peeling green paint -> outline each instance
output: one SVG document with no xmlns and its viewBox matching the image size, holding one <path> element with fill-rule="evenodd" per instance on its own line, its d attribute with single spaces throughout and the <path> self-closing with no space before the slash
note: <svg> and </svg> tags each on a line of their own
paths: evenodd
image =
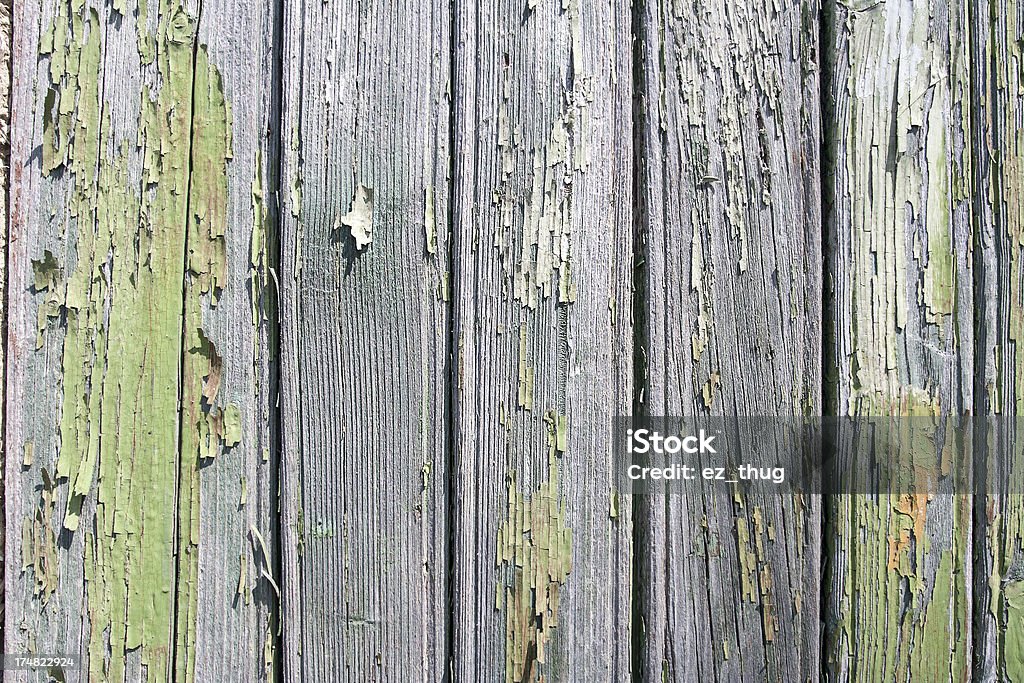
<svg viewBox="0 0 1024 683">
<path fill-rule="evenodd" d="M 22 571 L 32 570 L 35 579 L 33 593 L 45 605 L 57 589 L 59 578 L 57 538 L 51 522 L 55 506 L 55 483 L 45 469 L 41 469 L 40 504 L 32 518 L 23 520 L 22 541 Z"/>
<path fill-rule="evenodd" d="M 242 437 L 241 432 L 241 415 L 239 407 L 233 403 L 227 406 L 224 410 L 224 443 L 225 447 L 232 447 L 240 443 Z"/>
<path fill-rule="evenodd" d="M 236 595 L 239 597 L 243 597 L 246 591 L 247 571 L 247 564 L 245 554 L 239 556 L 239 578 L 236 590 Z"/>
<path fill-rule="evenodd" d="M 559 495 L 559 460 L 554 439 L 550 439 L 548 458 L 548 478 L 532 495 L 526 496 L 518 490 L 514 475 L 509 475 L 507 516 L 498 531 L 496 563 L 506 578 L 497 585 L 496 608 L 505 610 L 505 683 L 524 683 L 544 680 L 543 670 L 547 660 L 545 648 L 558 623 L 559 595 L 572 566 L 572 534 L 566 523 L 565 503 Z"/>
<path fill-rule="evenodd" d="M 199 468 L 202 461 L 216 457 L 220 449 L 236 445 L 241 437 L 241 421 L 239 409 L 234 403 L 222 408 L 218 403 L 223 371 L 223 360 L 203 327 L 204 309 L 216 307 L 226 280 L 226 239 L 228 200 L 227 165 L 232 156 L 232 137 L 229 106 L 224 95 L 222 76 L 209 59 L 206 46 L 198 45 L 195 50 L 193 80 L 191 85 L 192 105 L 191 174 L 188 185 L 187 246 L 187 271 L 184 275 L 184 342 L 180 471 L 178 478 L 178 534 L 177 635 L 175 649 L 175 669 L 178 680 L 194 680 L 199 573 L 198 562 L 200 534 Z"/>
<path fill-rule="evenodd" d="M 983 349 L 992 364 L 986 377 L 986 395 L 989 411 L 1018 421 L 1024 413 L 1024 305 L 1021 298 L 1024 269 L 1024 134 L 1019 122 L 1023 109 L 1020 94 L 1024 86 L 1020 65 L 1024 59 L 1024 46 L 1019 39 L 1023 26 L 1021 0 L 995 0 L 980 3 L 982 16 L 989 15 L 981 39 L 981 72 L 988 76 L 974 89 L 978 110 L 986 115 L 978 122 L 984 151 L 989 155 L 983 178 L 985 192 L 972 197 L 983 230 L 974 243 L 982 247 L 983 271 L 990 276 L 983 295 L 996 294 L 997 301 L 989 309 L 989 348 Z M 1018 437 L 1012 444 L 1007 469 L 997 468 L 988 474 L 985 510 L 988 524 L 983 549 L 975 555 L 988 570 L 988 613 L 980 615 L 979 646 L 986 657 L 987 671 L 1013 681 L 1024 681 L 1024 629 L 1021 570 L 1024 565 L 1024 509 L 1016 492 L 1024 490 L 1024 449 Z M 1007 448 L 1009 444 L 989 439 L 989 451 Z"/>
<path fill-rule="evenodd" d="M 571 264 L 572 201 L 573 183 L 589 164 L 585 141 L 589 107 L 593 96 L 586 78 L 574 78 L 572 89 L 566 92 L 561 108 L 551 121 L 544 141 L 525 151 L 517 146 L 521 136 L 510 117 L 513 74 L 507 68 L 502 77 L 501 104 L 498 110 L 497 145 L 500 156 L 500 178 L 492 196 L 499 215 L 493 245 L 499 252 L 503 270 L 510 279 L 512 296 L 525 307 L 536 309 L 540 300 L 557 293 L 558 304 L 572 304 L 578 297 Z M 578 5 L 575 0 L 566 5 L 574 38 L 572 47 L 574 54 L 580 50 Z M 517 171 L 525 173 L 530 188 L 521 190 Z"/>
<path fill-rule="evenodd" d="M 42 258 L 37 260 L 32 260 L 33 284 L 35 291 L 40 292 L 51 289 L 55 289 L 60 276 L 60 270 L 56 258 L 50 250 L 45 250 Z"/>
<path fill-rule="evenodd" d="M 853 415 L 937 417 L 962 411 L 961 402 L 969 402 L 971 351 L 959 347 L 958 287 L 971 257 L 957 237 L 971 228 L 971 209 L 961 179 L 971 179 L 970 134 L 965 112 L 971 111 L 966 10 L 961 4 L 940 12 L 928 4 L 905 3 L 899 13 L 884 5 L 855 9 L 839 4 L 828 18 L 842 52 L 836 59 L 847 64 L 834 84 L 835 108 L 830 125 L 839 132 L 824 159 L 834 164 L 825 183 L 835 189 L 836 250 L 835 293 L 844 330 L 837 334 L 840 412 Z M 831 500 L 827 537 L 834 602 L 829 606 L 826 669 L 832 676 L 869 680 L 959 680 L 968 678 L 971 624 L 964 596 L 969 587 L 972 514 L 967 496 L 928 496 L 916 477 L 935 470 L 913 463 L 897 472 L 893 491 Z M 924 429 L 904 436 L 913 452 L 925 452 L 929 436 Z"/>
<path fill-rule="evenodd" d="M 1003 601 L 1005 606 L 1006 614 L 1004 633 L 1005 670 L 1008 680 L 1016 682 L 1024 680 L 1024 581 L 1008 581 L 1003 590 Z"/>
<path fill-rule="evenodd" d="M 100 15 L 77 0 L 59 3 L 53 23 L 42 35 L 38 52 L 48 60 L 49 84 L 43 100 L 44 137 L 41 169 L 45 175 L 63 168 L 70 185 L 63 230 L 77 234 L 76 253 L 64 283 L 52 255 L 45 255 L 34 270 L 35 282 L 50 292 L 40 311 L 63 310 L 66 327 L 61 354 L 63 385 L 55 482 L 70 485 L 62 525 L 70 533 L 78 532 L 86 497 L 95 496 L 95 517 L 85 534 L 89 666 L 90 679 L 122 679 L 126 652 L 137 649 L 151 681 L 167 678 L 174 654 L 170 641 L 175 607 L 175 508 L 179 509 L 182 541 L 177 579 L 179 675 L 184 681 L 194 665 L 197 514 L 195 456 L 200 451 L 195 408 L 211 408 L 220 380 L 220 360 L 199 324 L 201 295 L 213 306 L 225 281 L 226 159 L 231 158 L 229 112 L 218 71 L 209 63 L 205 47 L 195 45 L 195 20 L 173 0 L 159 2 L 155 36 L 146 31 L 148 6 L 141 2 L 136 12 L 140 64 L 154 68 L 156 87 L 142 86 L 137 139 L 132 142 L 112 138 L 100 96 L 102 35 Z M 142 161 L 143 188 L 130 181 L 129 159 L 136 154 Z M 185 424 L 179 424 L 179 373 L 186 379 L 181 391 Z M 184 448 L 179 461 L 179 434 Z"/>
<path fill-rule="evenodd" d="M 173 523 L 166 511 L 173 508 L 175 452 L 165 446 L 177 442 L 177 394 L 163 389 L 177 386 L 180 349 L 181 276 L 184 197 L 176 191 L 187 166 L 188 107 L 168 108 L 168 115 L 142 144 L 161 144 L 166 180 L 140 198 L 131 192 L 125 156 L 127 142 L 111 156 L 100 143 L 100 23 L 97 13 L 74 3 L 60 7 L 52 32 L 54 42 L 40 46 L 50 57 L 51 89 L 57 102 L 52 124 L 55 137 L 44 146 L 44 174 L 66 165 L 73 178 L 66 230 L 78 229 L 77 262 L 67 281 L 65 304 L 67 326 L 62 355 L 64 375 L 57 478 L 72 482 L 62 526 L 73 533 L 78 529 L 83 502 L 96 481 L 96 535 L 87 534 L 86 551 L 95 567 L 89 585 L 91 670 L 110 676 L 121 670 L 125 650 L 138 648 L 151 676 L 159 678 L 167 671 L 171 614 Z M 168 43 L 161 62 L 169 82 L 164 89 L 171 92 L 172 74 L 191 70 L 191 46 Z M 112 657 L 95 659 L 105 646 L 113 649 Z M 187 91 L 168 94 L 177 101 Z"/>
<path fill-rule="evenodd" d="M 46 293 L 37 311 L 37 326 L 36 349 L 41 349 L 44 344 L 44 334 L 51 320 L 59 318 L 61 308 L 64 303 L 65 292 L 61 284 L 62 273 L 55 257 L 50 250 L 46 250 L 42 258 L 32 261 L 33 279 L 33 290 L 37 293 Z"/>
</svg>

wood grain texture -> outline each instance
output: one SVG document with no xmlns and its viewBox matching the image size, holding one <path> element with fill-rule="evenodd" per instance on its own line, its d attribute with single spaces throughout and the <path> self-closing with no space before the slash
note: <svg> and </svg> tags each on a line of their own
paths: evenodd
<svg viewBox="0 0 1024 683">
<path fill-rule="evenodd" d="M 973 409 L 973 309 L 969 71 L 964 8 L 960 3 L 918 3 L 907 0 L 873 4 L 827 3 L 825 53 L 828 57 L 823 123 L 826 150 L 825 192 L 830 320 L 835 330 L 829 358 L 836 379 L 832 395 L 838 414 L 925 416 L 970 413 Z M 834 496 L 828 502 L 826 534 L 829 546 L 825 584 L 825 670 L 832 680 L 965 680 L 971 647 L 971 506 L 969 496 L 919 491 L 910 496 L 882 491 L 880 495 Z"/>
<path fill-rule="evenodd" d="M 820 209 L 818 192 L 817 19 L 814 3 L 728 2 L 706 4 L 696 11 L 661 2 L 644 4 L 641 22 L 641 112 L 643 127 L 639 156 L 643 239 L 646 380 L 641 410 L 650 415 L 807 415 L 820 411 Z M 810 681 L 818 677 L 818 579 L 820 504 L 812 490 L 786 497 L 694 485 L 677 495 L 645 497 L 637 517 L 642 611 L 645 628 L 640 656 L 642 680 Z"/>
<path fill-rule="evenodd" d="M 1024 310 L 1022 306 L 1022 246 L 1024 242 L 1024 132 L 1020 121 L 1024 113 L 1021 40 L 1024 36 L 1023 6 L 1017 1 L 983 0 L 970 4 L 971 22 L 973 108 L 974 194 L 976 281 L 977 378 L 979 414 L 990 416 L 1002 427 L 981 444 L 991 449 L 988 459 L 979 459 L 975 498 L 973 675 L 975 680 L 1019 680 L 1024 678 L 1024 662 L 1020 658 L 1024 594 L 1024 524 L 1020 495 L 1024 490 L 1024 450 L 1018 425 L 1024 410 Z"/>
<path fill-rule="evenodd" d="M 958 491 L 833 495 L 835 482 L 784 496 L 711 486 L 633 498 L 616 487 L 612 425 L 615 415 L 744 416 L 984 416 L 1018 420 L 1024 411 L 1024 0 L 441 1 L 287 0 L 19 0 L 9 55 L 10 3 L 0 0 L 0 156 L 4 157 L 0 241 L 3 510 L 3 642 L 7 653 L 80 653 L 85 663 L 67 681 L 506 681 L 1024 681 L 1024 440 L 977 439 L 976 497 Z"/>
<path fill-rule="evenodd" d="M 629 496 L 616 491 L 611 460 L 612 417 L 630 411 L 632 398 L 630 28 L 629 4 L 541 0 L 526 3 L 458 2 L 455 20 L 455 161 L 454 324 L 457 353 L 455 404 L 453 677 L 457 680 L 517 681 L 628 680 L 630 673 L 631 507 Z"/>
<path fill-rule="evenodd" d="M 293 0 L 285 4 L 283 124 L 282 299 L 283 446 L 282 517 L 284 572 L 284 670 L 286 681 L 439 681 L 445 672 L 447 570 L 449 314 L 448 289 L 449 3 L 443 2 L 356 3 Z"/>
<path fill-rule="evenodd" d="M 0 267 L 0 299 L 3 303 L 0 313 L 0 329 L 6 330 L 8 298 L 7 288 L 8 193 L 10 181 L 10 119 L 12 20 L 12 1 L 0 2 L 0 182 L 3 191 L 0 195 Z M 0 640 L 3 640 L 4 587 L 2 578 L 5 570 L 5 554 L 0 551 Z M 0 504 L 0 549 L 5 548 L 6 522 L 3 508 Z M 6 378 L 5 342 L 0 339 L 0 378 Z M 0 390 L 0 433 L 3 433 L 6 416 L 4 391 Z M 0 440 L 0 457 L 6 461 L 6 440 Z M 0 496 L 3 496 L 3 467 L 0 465 Z"/>
<path fill-rule="evenodd" d="M 7 422 L 6 498 L 5 507 L 16 533 L 7 533 L 5 555 L 20 571 L 6 573 L 5 649 L 10 652 L 79 653 L 84 667 L 68 680 L 195 680 L 265 680 L 263 654 L 276 598 L 267 582 L 257 583 L 258 567 L 273 568 L 276 558 L 250 537 L 263 536 L 274 547 L 270 499 L 272 464 L 262 457 L 271 440 L 266 329 L 254 315 L 264 308 L 252 275 L 253 181 L 262 184 L 256 161 L 264 145 L 262 131 L 245 127 L 233 138 L 230 97 L 267 89 L 270 62 L 259 59 L 260 42 L 208 44 L 201 6 L 165 2 L 155 5 L 23 2 L 16 30 L 11 209 L 8 403 L 19 406 Z M 213 26 L 235 23 L 255 31 L 262 20 L 258 4 L 216 6 Z M 267 120 L 268 102 L 257 95 L 241 106 L 247 121 Z M 242 504 L 241 489 L 246 488 L 264 504 Z M 242 589 L 239 576 L 254 577 Z"/>
<path fill-rule="evenodd" d="M 276 681 L 279 655 L 278 422 L 277 321 L 276 248 L 279 114 L 275 107 L 275 29 L 281 19 L 273 5 L 255 0 L 205 0 L 198 10 L 197 44 L 205 47 L 222 83 L 209 82 L 208 88 L 222 88 L 227 105 L 230 141 L 222 201 L 190 201 L 189 252 L 195 264 L 204 226 L 221 222 L 225 229 L 225 284 L 220 292 L 199 297 L 199 307 L 185 306 L 186 335 L 184 368 L 186 419 L 204 414 L 208 402 L 221 408 L 222 447 L 216 457 L 206 458 L 209 437 L 201 423 L 196 424 L 195 454 L 186 450 L 190 442 L 183 436 L 183 461 L 194 458 L 192 492 L 199 497 L 187 505 L 189 470 L 184 467 L 179 477 L 179 559 L 176 657 L 178 681 Z M 215 109 L 200 109 L 202 83 L 197 75 L 193 121 L 192 188 L 217 181 L 217 174 L 200 149 L 203 136 L 216 136 Z M 190 264 L 186 293 L 201 291 L 205 282 L 201 266 Z M 192 374 L 194 394 L 188 393 L 190 372 L 199 371 L 201 382 Z M 203 367 L 208 352 L 220 366 Z M 210 387 L 219 369 L 219 393 Z M 213 204 L 218 203 L 226 213 L 219 217 Z"/>
</svg>

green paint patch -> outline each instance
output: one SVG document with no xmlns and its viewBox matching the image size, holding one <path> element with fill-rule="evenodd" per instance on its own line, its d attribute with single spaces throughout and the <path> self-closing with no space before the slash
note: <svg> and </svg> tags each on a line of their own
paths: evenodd
<svg viewBox="0 0 1024 683">
<path fill-rule="evenodd" d="M 1024 581 L 1012 581 L 1006 583 L 1002 591 L 1006 618 L 1004 632 L 1005 673 L 1008 681 L 1024 681 Z"/>
<path fill-rule="evenodd" d="M 227 447 L 232 447 L 240 443 L 241 439 L 241 416 L 239 407 L 232 403 L 227 406 L 224 411 L 224 445 Z"/>
<path fill-rule="evenodd" d="M 511 274 L 513 298 L 524 306 L 535 309 L 540 301 L 556 294 L 558 303 L 566 305 L 576 302 L 577 290 L 571 267 L 572 200 L 573 183 L 585 170 L 587 164 L 584 139 L 588 94 L 579 88 L 567 93 L 567 101 L 551 123 L 544 143 L 524 155 L 516 148 L 517 136 L 508 111 L 511 87 L 507 82 L 503 90 L 504 103 L 498 113 L 498 145 L 501 155 L 501 180 L 493 195 L 500 223 L 496 231 L 494 245 L 499 251 L 505 272 Z M 522 194 L 518 187 L 517 170 L 529 179 L 528 195 L 521 203 L 517 198 Z M 527 167 L 517 169 L 518 159 L 528 159 Z M 522 227 L 515 235 L 517 223 Z"/>
<path fill-rule="evenodd" d="M 159 86 L 142 86 L 137 138 L 132 142 L 112 138 L 101 98 L 102 26 L 98 13 L 74 0 L 58 3 L 53 21 L 40 38 L 39 53 L 48 60 L 49 82 L 43 90 L 42 174 L 62 169 L 69 184 L 64 230 L 76 234 L 74 267 L 63 284 L 53 254 L 47 254 L 32 268 L 35 289 L 49 291 L 46 315 L 61 306 L 67 323 L 61 353 L 63 395 L 55 482 L 69 482 L 63 528 L 78 532 L 86 499 L 93 496 L 95 511 L 85 535 L 89 668 L 90 680 L 123 680 L 126 652 L 136 649 L 151 681 L 169 678 L 172 658 L 178 656 L 178 678 L 190 679 L 194 665 L 198 538 L 197 461 L 201 440 L 195 411 L 213 409 L 221 378 L 221 361 L 200 328 L 200 296 L 212 307 L 226 279 L 226 160 L 230 158 L 230 114 L 219 73 L 209 62 L 206 49 L 195 45 L 195 20 L 178 2 L 160 2 L 155 35 L 148 32 L 148 6 L 142 1 L 135 12 L 140 62 Z M 33 557 L 33 567 L 55 577 L 57 555 Z M 143 188 L 130 170 L 136 157 L 141 158 Z M 178 643 L 170 643 L 176 599 Z M 113 8 L 125 15 L 126 5 L 119 1 Z M 44 529 L 32 528 L 29 542 Z M 189 449 L 177 452 L 178 438 Z M 229 440 L 239 432 L 229 424 Z M 177 578 L 174 558 L 179 544 Z"/>
<path fill-rule="evenodd" d="M 846 518 L 833 522 L 837 540 L 857 544 L 842 588 L 846 597 L 839 612 L 843 630 L 842 649 L 831 656 L 849 656 L 855 677 L 876 680 L 931 680 L 948 678 L 951 671 L 965 671 L 967 653 L 960 635 L 969 631 L 962 578 L 968 565 L 963 530 L 971 525 L 972 513 L 966 496 L 947 498 L 952 507 L 951 542 L 929 530 L 928 520 L 934 497 L 916 491 L 934 490 L 935 462 L 937 454 L 943 475 L 955 444 L 946 439 L 941 448 L 936 437 L 942 410 L 937 398 L 925 390 L 905 386 L 894 398 L 883 392 L 863 391 L 851 400 L 851 409 L 862 415 L 895 415 L 928 418 L 905 422 L 888 434 L 877 432 L 875 437 L 888 439 L 890 452 L 911 452 L 915 458 L 893 456 L 900 469 L 892 468 L 893 489 L 910 493 L 889 493 L 877 497 L 855 496 Z M 877 645 L 868 645 L 867 633 L 886 634 Z M 935 538 L 952 544 L 941 548 Z"/>
<path fill-rule="evenodd" d="M 496 586 L 496 608 L 505 610 L 506 642 L 505 683 L 523 683 L 545 680 L 543 670 L 547 662 L 546 647 L 558 623 L 559 595 L 572 566 L 572 534 L 566 523 L 566 506 L 559 493 L 559 435 L 567 426 L 566 419 L 549 410 L 545 419 L 548 426 L 548 478 L 531 496 L 519 492 L 514 475 L 509 476 L 507 515 L 498 532 L 496 565 L 504 571 L 504 580 Z"/>
<path fill-rule="evenodd" d="M 182 680 L 194 680 L 198 602 L 198 560 L 200 533 L 199 468 L 202 461 L 215 458 L 222 448 L 236 445 L 241 440 L 241 418 L 237 405 L 219 406 L 219 398 L 223 375 L 223 360 L 204 328 L 204 311 L 216 307 L 226 280 L 226 239 L 228 202 L 227 163 L 233 157 L 230 107 L 224 95 L 222 76 L 210 61 L 206 46 L 200 45 L 195 51 L 193 79 L 191 86 L 193 123 L 191 144 L 190 173 L 187 179 L 188 214 L 186 218 L 187 271 L 184 275 L 184 333 L 186 351 L 183 360 L 181 447 L 178 482 L 178 592 L 176 598 L 178 622 L 175 658 L 176 676 Z"/>
<path fill-rule="evenodd" d="M 32 288 L 37 293 L 45 293 L 37 312 L 37 326 L 36 349 L 42 348 L 44 343 L 44 334 L 51 320 L 58 319 L 65 298 L 65 294 L 60 284 L 62 273 L 56 258 L 51 251 L 46 250 L 42 258 L 37 260 L 32 260 L 33 282 Z"/>
<path fill-rule="evenodd" d="M 50 250 L 45 250 L 42 258 L 37 260 L 32 260 L 33 282 L 33 286 L 36 292 L 41 292 L 50 289 L 55 289 L 60 276 L 60 270 L 56 258 Z"/>
<path fill-rule="evenodd" d="M 51 522 L 54 513 L 55 483 L 46 470 L 41 469 L 42 485 L 40 489 L 40 504 L 31 520 L 24 520 L 22 531 L 22 572 L 31 568 L 35 579 L 33 593 L 45 605 L 58 587 L 59 576 L 56 535 Z"/>
</svg>

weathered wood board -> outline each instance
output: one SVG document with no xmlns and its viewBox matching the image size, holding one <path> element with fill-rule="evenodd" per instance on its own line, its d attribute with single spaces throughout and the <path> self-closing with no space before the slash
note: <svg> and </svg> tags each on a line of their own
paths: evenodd
<svg viewBox="0 0 1024 683">
<path fill-rule="evenodd" d="M 282 305 L 283 456 L 282 503 L 285 678 L 289 681 L 441 680 L 446 669 L 448 557 L 450 316 L 449 215 L 449 3 L 295 2 L 285 5 L 281 269 Z"/>
<path fill-rule="evenodd" d="M 966 10 L 960 3 L 923 3 L 899 0 L 860 9 L 831 4 L 825 18 L 827 37 L 822 46 L 829 76 L 824 89 L 826 247 L 827 319 L 835 334 L 829 341 L 830 397 L 835 414 L 936 416 L 973 413 L 974 379 L 970 103 Z M 971 648 L 972 505 L 969 496 L 919 491 L 831 496 L 826 506 L 825 673 L 835 680 L 963 681 L 968 676 Z"/>
<path fill-rule="evenodd" d="M 274 20 L 259 3 L 209 3 L 205 9 L 166 1 L 154 7 L 48 1 L 19 3 L 15 26 L 9 289 L 7 401 L 20 409 L 8 412 L 6 427 L 6 574 L 5 651 L 81 655 L 77 680 L 257 679 L 273 654 L 276 557 L 271 366 L 268 351 L 266 226 L 259 197 L 266 182 L 260 165 L 270 124 L 271 42 L 225 40 L 218 27 L 260 35 Z M 236 97 L 244 125 L 232 127 Z"/>
<path fill-rule="evenodd" d="M 641 146 L 639 150 L 643 247 L 644 383 L 641 409 L 648 415 L 808 415 L 820 410 L 821 382 L 820 340 L 821 268 L 818 139 L 817 19 L 813 3 L 731 2 L 711 3 L 695 11 L 665 2 L 644 5 L 641 23 Z M 723 486 L 694 486 L 677 494 L 645 497 L 636 520 L 642 569 L 639 598 L 644 621 L 640 676 L 644 681 L 743 680 L 817 681 L 820 502 L 812 489 L 790 496 L 748 494 Z"/>
<path fill-rule="evenodd" d="M 0 329 L 6 329 L 7 311 L 7 292 L 6 273 L 7 269 L 8 201 L 7 189 L 9 185 L 10 117 L 11 57 L 11 2 L 0 2 L 0 187 L 4 188 L 0 195 L 0 275 L 0 325 Z M 0 504 L 0 548 L 4 547 L 6 532 L 4 509 Z M 5 355 L 6 351 L 5 344 L 0 340 L 0 378 L 6 377 Z M 6 412 L 4 408 L 4 392 L 0 389 L 0 433 L 3 433 Z M 0 578 L 0 615 L 3 614 L 5 592 Z M 3 577 L 5 553 L 0 551 L 0 576 Z M 3 466 L 0 464 L 0 496 L 3 496 Z M 0 439 L 0 458 L 5 452 L 5 440 Z M 3 639 L 3 620 L 0 616 L 0 641 Z"/>
<path fill-rule="evenodd" d="M 1020 119 L 1024 113 L 1021 40 L 1024 29 L 1021 3 L 980 0 L 970 5 L 973 26 L 970 35 L 974 97 L 972 110 L 975 190 L 974 198 L 976 279 L 975 318 L 978 363 L 975 380 L 979 415 L 991 415 L 1008 429 L 995 432 L 1000 438 L 1013 435 L 1008 426 L 1017 424 L 1024 411 L 1024 318 L 1022 314 L 1022 246 L 1024 239 L 1024 134 Z M 1024 605 L 1024 534 L 1020 493 L 1024 492 L 1024 443 L 1018 435 L 1015 441 L 986 440 L 989 458 L 979 460 L 974 507 L 974 652 L 972 673 L 976 680 L 1017 680 L 1024 677 L 1024 661 L 1020 659 L 1021 610 Z"/>
<path fill-rule="evenodd" d="M 632 352 L 631 78 L 628 4 L 542 0 L 528 3 L 458 2 L 455 19 L 454 126 L 454 340 L 455 348 L 453 500 L 454 518 L 452 670 L 455 681 L 628 680 L 630 671 L 631 501 L 618 493 L 611 468 L 612 417 L 631 410 Z"/>
</svg>

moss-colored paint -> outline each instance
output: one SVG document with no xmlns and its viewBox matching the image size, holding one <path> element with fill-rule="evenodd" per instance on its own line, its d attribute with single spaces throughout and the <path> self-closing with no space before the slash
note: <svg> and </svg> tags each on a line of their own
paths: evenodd
<svg viewBox="0 0 1024 683">
<path fill-rule="evenodd" d="M 1020 94 L 1024 86 L 1024 74 L 1019 67 L 1024 61 L 1024 45 L 1020 40 L 1024 4 L 1018 0 L 991 0 L 980 3 L 982 16 L 988 15 L 981 57 L 986 79 L 975 88 L 979 108 L 986 116 L 979 126 L 984 134 L 982 146 L 991 155 L 986 169 L 987 192 L 977 198 L 978 211 L 993 231 L 976 242 L 990 251 L 997 261 L 986 266 L 988 272 L 995 275 L 995 301 L 988 301 L 994 329 L 988 333 L 986 355 L 992 360 L 986 378 L 986 401 L 989 412 L 1019 421 L 1024 412 L 1024 286 L 1024 132 L 1019 122 L 1024 109 Z M 1024 444 L 989 438 L 989 450 L 1002 449 L 1007 467 L 990 470 L 985 505 L 987 528 L 979 564 L 987 565 L 988 612 L 982 616 L 984 639 L 982 652 L 986 655 L 986 673 L 1013 681 L 1024 681 L 1024 602 L 1021 578 L 1024 574 L 1024 506 L 1018 493 L 1024 489 Z"/>
<path fill-rule="evenodd" d="M 22 550 L 23 556 L 22 571 L 32 570 L 35 579 L 33 594 L 45 605 L 57 589 L 59 577 L 57 539 L 52 523 L 55 504 L 55 483 L 46 470 L 41 469 L 40 504 L 32 518 L 23 520 L 22 537 Z"/>
<path fill-rule="evenodd" d="M 959 177 L 971 178 L 970 131 L 963 114 L 973 108 L 968 93 L 969 64 L 965 5 L 951 6 L 940 12 L 926 3 L 899 2 L 853 8 L 843 2 L 832 7 L 827 18 L 841 51 L 834 94 L 833 148 L 823 156 L 833 165 L 826 183 L 837 195 L 826 202 L 836 214 L 836 268 L 831 285 L 836 293 L 840 412 L 853 415 L 916 416 L 918 426 L 948 414 L 969 411 L 971 348 L 960 348 L 959 292 L 972 258 L 962 236 L 970 230 L 970 210 Z M 828 502 L 830 514 L 825 535 L 831 575 L 825 668 L 832 676 L 854 680 L 967 680 L 972 629 L 963 595 L 968 589 L 972 516 L 968 499 L 961 495 L 926 495 L 938 487 L 916 478 L 936 471 L 902 459 L 893 484 L 880 495 L 837 497 Z M 925 427 L 899 436 L 896 446 L 902 453 L 925 451 L 933 437 Z"/>
<path fill-rule="evenodd" d="M 202 461 L 216 457 L 220 449 L 236 445 L 242 436 L 240 412 L 236 404 L 221 405 L 218 401 L 222 382 L 223 360 L 203 329 L 204 310 L 216 306 L 225 283 L 227 266 L 225 234 L 228 226 L 227 165 L 232 156 L 230 109 L 224 95 L 221 74 L 209 60 L 206 47 L 201 45 L 195 49 L 195 67 L 192 86 L 193 133 L 191 143 L 192 174 L 188 185 L 187 248 L 187 270 L 184 276 L 184 341 L 180 470 L 178 478 L 178 555 L 176 670 L 178 680 L 194 680 L 199 579 L 198 563 L 200 531 L 199 469 Z"/>
<path fill-rule="evenodd" d="M 112 138 L 101 98 L 102 25 L 98 13 L 75 0 L 59 3 L 53 23 L 41 37 L 39 51 L 48 61 L 49 84 L 43 99 L 44 132 L 42 170 L 45 176 L 62 169 L 70 180 L 64 231 L 76 234 L 76 253 L 63 282 L 54 255 L 45 253 L 34 270 L 35 289 L 48 291 L 40 316 L 60 306 L 67 322 L 61 357 L 63 388 L 55 485 L 68 484 L 68 502 L 60 523 L 69 533 L 85 533 L 89 668 L 90 679 L 122 680 L 127 652 L 137 650 L 151 680 L 167 679 L 175 650 L 171 642 L 177 604 L 179 679 L 187 680 L 194 664 L 198 514 L 196 464 L 201 442 L 197 419 L 212 409 L 220 379 L 220 360 L 200 326 L 200 296 L 213 305 L 225 281 L 226 161 L 230 156 L 230 116 L 219 73 L 209 62 L 205 47 L 195 45 L 195 19 L 175 0 L 160 1 L 155 36 L 146 31 L 148 6 L 138 5 L 139 63 L 154 70 L 158 86 L 141 88 L 138 136 L 133 143 Z M 129 159 L 141 157 L 143 188 L 130 181 Z M 96 518 L 80 531 L 85 500 L 92 496 Z M 57 554 L 33 562 L 55 576 Z M 236 415 L 230 415 L 227 438 L 237 439 Z M 180 539 L 175 539 L 174 509 L 178 509 Z M 180 541 L 177 567 L 173 559 Z"/>
<path fill-rule="evenodd" d="M 544 669 L 547 659 L 545 648 L 558 623 L 559 595 L 572 567 L 572 534 L 566 523 L 565 501 L 560 496 L 558 433 L 564 419 L 551 411 L 546 418 L 549 433 L 548 464 L 548 479 L 528 496 L 519 491 L 514 474 L 509 476 L 507 515 L 498 532 L 496 562 L 502 577 L 497 587 L 496 608 L 505 610 L 505 683 L 528 683 L 545 680 Z"/>
</svg>

